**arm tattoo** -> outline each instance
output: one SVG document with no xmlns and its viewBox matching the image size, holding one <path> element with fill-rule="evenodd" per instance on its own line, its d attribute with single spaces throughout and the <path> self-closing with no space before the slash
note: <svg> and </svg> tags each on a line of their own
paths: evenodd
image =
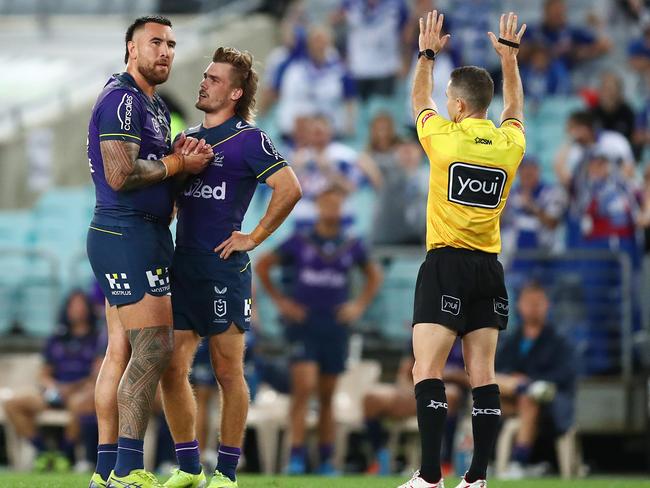
<svg viewBox="0 0 650 488">
<path fill-rule="evenodd" d="M 137 159 L 140 147 L 138 143 L 110 140 L 99 143 L 103 160 L 106 182 L 116 191 L 126 191 L 141 188 L 162 181 L 165 177 L 166 173 L 164 164 L 158 160 Z"/>
<path fill-rule="evenodd" d="M 143 439 L 146 431 L 156 393 L 157 386 L 161 376 L 170 361 L 173 348 L 173 332 L 171 326 L 161 326 L 127 331 L 132 350 L 132 355 L 118 388 L 119 436 L 137 439 Z"/>
</svg>

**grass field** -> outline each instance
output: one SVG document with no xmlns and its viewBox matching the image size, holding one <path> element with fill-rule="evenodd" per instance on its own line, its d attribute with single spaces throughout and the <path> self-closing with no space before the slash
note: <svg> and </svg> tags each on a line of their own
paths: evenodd
<svg viewBox="0 0 650 488">
<path fill-rule="evenodd" d="M 406 480 L 402 477 L 378 478 L 354 476 L 335 478 L 311 477 L 292 477 L 280 476 L 274 477 L 243 475 L 239 478 L 239 487 L 244 488 L 328 488 L 333 487 L 340 488 L 395 488 Z M 639 478 L 608 479 L 602 478 L 592 478 L 580 480 L 564 481 L 557 479 L 549 479 L 525 481 L 490 481 L 489 488 L 642 488 L 650 488 L 650 480 Z M 0 473 L 0 488 L 87 488 L 89 476 L 84 475 L 45 475 Z M 447 481 L 447 488 L 454 488 L 458 480 L 450 477 Z"/>
</svg>

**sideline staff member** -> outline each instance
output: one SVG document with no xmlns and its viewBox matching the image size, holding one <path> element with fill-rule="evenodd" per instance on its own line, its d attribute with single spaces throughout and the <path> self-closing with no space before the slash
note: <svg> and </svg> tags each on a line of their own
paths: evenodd
<svg viewBox="0 0 650 488">
<path fill-rule="evenodd" d="M 486 473 L 489 456 L 494 446 L 500 415 L 499 389 L 495 381 L 494 365 L 498 331 L 507 327 L 508 301 L 502 268 L 496 257 L 500 249 L 499 218 L 526 147 L 523 126 L 523 91 L 516 58 L 525 23 L 517 33 L 517 16 L 512 13 L 500 16 L 500 38 L 489 32 L 493 46 L 500 58 L 503 74 L 504 109 L 499 129 L 487 118 L 487 111 L 493 96 L 493 81 L 486 70 L 471 65 L 453 70 L 447 90 L 449 121 L 440 116 L 430 95 L 433 87 L 432 70 L 436 54 L 444 47 L 450 36 L 440 36 L 444 17 L 433 10 L 425 20 L 420 18 L 419 57 L 411 93 L 418 136 L 431 164 L 427 219 L 427 256 L 419 271 L 415 294 L 413 341 L 415 360 L 413 371 L 419 430 L 421 435 L 422 467 L 402 488 L 443 488 L 440 466 L 440 449 L 448 405 L 441 373 L 457 334 L 462 337 L 464 359 L 474 399 L 472 418 L 475 449 L 472 464 L 457 488 L 487 488 Z"/>
</svg>

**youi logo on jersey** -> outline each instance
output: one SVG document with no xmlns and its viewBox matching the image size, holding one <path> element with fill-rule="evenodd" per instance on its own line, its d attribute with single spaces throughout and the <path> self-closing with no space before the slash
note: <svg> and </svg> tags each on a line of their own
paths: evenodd
<svg viewBox="0 0 650 488">
<path fill-rule="evenodd" d="M 503 170 L 499 168 L 484 167 L 467 163 L 455 162 L 449 168 L 448 195 L 448 200 L 452 202 L 470 206 L 488 208 L 495 208 L 499 206 L 507 177 L 507 173 Z"/>
<path fill-rule="evenodd" d="M 224 181 L 214 187 L 204 183 L 203 178 L 195 178 L 182 194 L 187 197 L 206 199 L 225 200 L 226 196 L 226 182 Z"/>
</svg>

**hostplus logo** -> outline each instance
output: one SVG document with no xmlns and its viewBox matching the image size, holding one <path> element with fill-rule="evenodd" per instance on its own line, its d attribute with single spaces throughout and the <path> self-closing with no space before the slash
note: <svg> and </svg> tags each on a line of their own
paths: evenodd
<svg viewBox="0 0 650 488">
<path fill-rule="evenodd" d="M 128 278 L 126 273 L 108 273 L 104 275 L 108 281 L 112 296 L 130 296 L 132 293 L 128 282 Z"/>
<path fill-rule="evenodd" d="M 146 271 L 146 275 L 151 291 L 158 293 L 162 293 L 170 291 L 170 281 L 168 269 L 167 267 L 163 268 L 158 268 L 152 271 L 148 270 Z"/>
<path fill-rule="evenodd" d="M 195 198 L 206 199 L 225 200 L 226 196 L 226 182 L 224 181 L 220 184 L 213 187 L 204 183 L 203 179 L 196 177 L 184 192 L 184 196 Z"/>
</svg>

